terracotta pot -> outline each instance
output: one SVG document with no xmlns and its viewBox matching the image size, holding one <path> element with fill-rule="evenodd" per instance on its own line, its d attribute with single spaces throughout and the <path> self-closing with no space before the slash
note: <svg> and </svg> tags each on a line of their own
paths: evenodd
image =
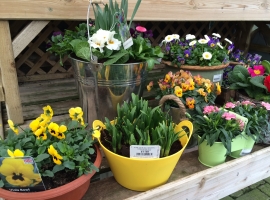
<svg viewBox="0 0 270 200">
<path fill-rule="evenodd" d="M 44 191 L 40 192 L 22 193 L 18 192 L 12 192 L 4 189 L 0 189 L 0 197 L 5 199 L 8 200 L 57 200 L 80 200 L 84 195 L 88 189 L 88 188 L 90 184 L 90 178 L 97 172 L 93 171 L 91 174 L 85 175 L 84 175 L 69 183 L 57 188 Z M 101 154 L 100 149 L 96 146 L 97 157 L 94 163 L 94 164 L 98 169 L 100 165 L 102 157 Z"/>
</svg>

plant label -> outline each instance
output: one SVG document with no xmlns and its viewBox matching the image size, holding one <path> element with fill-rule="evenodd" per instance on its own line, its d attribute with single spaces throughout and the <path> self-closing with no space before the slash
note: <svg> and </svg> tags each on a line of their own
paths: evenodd
<svg viewBox="0 0 270 200">
<path fill-rule="evenodd" d="M 131 145 L 130 148 L 130 158 L 159 158 L 160 156 L 160 146 L 158 145 Z"/>
<path fill-rule="evenodd" d="M 213 78 L 213 82 L 217 82 L 221 81 L 222 75 L 223 74 L 216 74 L 218 75 L 214 75 Z"/>
<path fill-rule="evenodd" d="M 33 158 L 31 157 L 26 156 L 24 157 L 1 157 L 0 160 L 0 169 L 1 185 L 4 185 L 4 188 L 10 191 L 17 192 L 33 192 L 42 191 L 46 190 L 42 180 L 41 175 Z"/>
<path fill-rule="evenodd" d="M 133 41 L 131 37 L 123 43 L 124 50 L 125 49 L 127 49 L 133 45 Z"/>
</svg>

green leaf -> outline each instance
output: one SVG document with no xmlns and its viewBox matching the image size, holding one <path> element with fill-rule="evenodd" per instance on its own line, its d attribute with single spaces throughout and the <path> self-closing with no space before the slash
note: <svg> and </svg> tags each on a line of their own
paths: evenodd
<svg viewBox="0 0 270 200">
<path fill-rule="evenodd" d="M 54 177 L 54 173 L 52 171 L 48 170 L 47 170 L 41 174 L 43 175 L 41 176 Z"/>
<path fill-rule="evenodd" d="M 256 77 L 252 77 L 250 80 L 250 82 L 254 85 L 263 89 L 267 90 L 266 86 L 263 84 L 265 77 L 263 76 L 254 76 Z"/>
<path fill-rule="evenodd" d="M 38 149 L 38 154 L 43 154 L 46 150 L 46 146 L 40 146 Z"/>
<path fill-rule="evenodd" d="M 41 154 L 39 155 L 35 158 L 35 162 L 40 162 L 45 159 L 49 157 L 49 154 L 43 153 L 45 154 Z"/>
<path fill-rule="evenodd" d="M 96 149 L 90 148 L 89 149 L 89 154 L 94 154 L 95 150 Z"/>
<path fill-rule="evenodd" d="M 24 146 L 24 144 L 25 144 L 30 141 L 31 141 L 31 138 L 24 138 L 23 140 L 22 138 L 21 145 Z"/>
<path fill-rule="evenodd" d="M 133 19 L 134 18 L 137 11 L 140 5 L 141 1 L 142 0 L 137 0 L 137 2 L 133 11 L 129 24 L 129 29 L 130 29 Z"/>
<path fill-rule="evenodd" d="M 1 188 L 5 185 L 4 184 L 3 180 L 0 180 L 0 186 Z"/>
<path fill-rule="evenodd" d="M 90 143 L 86 142 L 88 143 L 83 143 L 80 147 L 80 151 L 83 151 L 90 146 Z"/>
<path fill-rule="evenodd" d="M 261 63 L 264 67 L 268 75 L 269 73 L 270 75 L 270 62 L 266 60 L 263 60 Z"/>
<path fill-rule="evenodd" d="M 60 165 L 56 165 L 54 166 L 52 171 L 54 172 L 52 173 L 55 173 L 64 169 L 66 167 L 62 164 Z"/>
<path fill-rule="evenodd" d="M 73 169 L 75 169 L 75 163 L 71 161 L 65 161 L 63 164 L 65 167 L 72 170 Z"/>
<path fill-rule="evenodd" d="M 62 153 L 65 153 L 65 149 L 66 151 L 65 147 L 62 142 L 59 142 L 58 141 L 57 146 Z"/>
<path fill-rule="evenodd" d="M 84 160 L 84 156 L 80 155 L 79 155 L 74 158 L 75 160 L 80 162 Z"/>
<path fill-rule="evenodd" d="M 104 65 L 111 65 L 115 63 L 121 58 L 127 54 L 128 54 L 127 50 L 126 52 L 120 52 L 112 56 L 112 58 L 107 60 L 108 61 L 104 62 Z"/>
</svg>

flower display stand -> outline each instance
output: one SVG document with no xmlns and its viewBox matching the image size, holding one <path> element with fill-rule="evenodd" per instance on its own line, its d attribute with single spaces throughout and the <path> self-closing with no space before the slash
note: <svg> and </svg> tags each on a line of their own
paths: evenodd
<svg viewBox="0 0 270 200">
<path fill-rule="evenodd" d="M 172 175 L 167 183 L 154 189 L 144 192 L 138 192 L 126 189 L 120 185 L 115 181 L 114 177 L 110 177 L 96 182 L 91 183 L 91 189 L 88 190 L 82 200 L 87 200 L 89 199 L 94 200 L 99 199 L 108 200 L 125 199 L 140 200 L 153 199 L 157 200 L 162 199 L 190 199 L 194 200 L 205 199 L 214 199 L 212 200 L 220 199 L 239 190 L 257 182 L 270 176 L 270 160 L 268 159 L 270 155 L 270 147 L 264 148 L 260 146 L 254 146 L 253 153 L 237 159 L 227 158 L 226 163 L 210 168 L 209 168 L 199 163 L 198 158 L 198 151 L 194 150 L 190 152 L 187 151 L 183 154 L 181 159 L 176 166 Z"/>
</svg>

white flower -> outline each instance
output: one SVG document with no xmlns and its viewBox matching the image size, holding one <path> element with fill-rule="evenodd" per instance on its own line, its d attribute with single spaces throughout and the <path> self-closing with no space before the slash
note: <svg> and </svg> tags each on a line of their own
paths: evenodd
<svg viewBox="0 0 270 200">
<path fill-rule="evenodd" d="M 195 35 L 189 34 L 186 35 L 186 40 L 191 40 L 196 38 Z"/>
<path fill-rule="evenodd" d="M 232 44 L 232 41 L 228 40 L 230 39 L 225 38 L 225 42 L 226 41 L 231 44 Z"/>
<path fill-rule="evenodd" d="M 208 42 L 210 39 L 208 35 L 204 35 L 205 38 Z"/>
<path fill-rule="evenodd" d="M 210 60 L 212 58 L 212 54 L 209 52 L 204 52 L 202 55 L 205 60 Z"/>
<path fill-rule="evenodd" d="M 171 35 L 173 39 L 178 40 L 180 39 L 180 36 L 177 34 L 173 34 Z"/>
<path fill-rule="evenodd" d="M 106 46 L 108 49 L 113 50 L 120 50 L 121 45 L 121 41 L 118 40 L 114 38 L 111 38 L 108 42 Z"/>
<path fill-rule="evenodd" d="M 207 44 L 208 42 L 208 40 L 204 39 L 200 39 L 197 41 L 201 44 Z"/>
<path fill-rule="evenodd" d="M 194 40 L 190 42 L 189 45 L 190 46 L 194 46 L 195 45 L 197 41 L 195 40 Z"/>
<path fill-rule="evenodd" d="M 220 34 L 216 33 L 213 33 L 211 34 L 218 38 L 221 38 Z"/>
<path fill-rule="evenodd" d="M 93 33 L 93 36 L 89 38 L 88 42 L 91 47 L 95 48 L 99 48 L 99 49 L 102 54 L 103 50 L 104 46 L 105 46 L 105 42 L 107 42 L 102 38 L 104 37 L 100 37 L 96 32 L 94 35 Z"/>
<path fill-rule="evenodd" d="M 112 32 L 107 30 L 99 29 L 96 33 L 100 39 L 105 41 L 106 42 L 110 41 L 108 40 L 110 39 L 114 36 L 115 32 L 116 31 L 112 31 Z"/>
<path fill-rule="evenodd" d="M 174 39 L 172 35 L 167 35 L 163 41 L 161 42 L 166 42 L 166 43 L 170 42 Z"/>
<path fill-rule="evenodd" d="M 222 49 L 223 49 L 223 45 L 222 47 L 221 45 L 218 41 L 217 45 Z"/>
</svg>

